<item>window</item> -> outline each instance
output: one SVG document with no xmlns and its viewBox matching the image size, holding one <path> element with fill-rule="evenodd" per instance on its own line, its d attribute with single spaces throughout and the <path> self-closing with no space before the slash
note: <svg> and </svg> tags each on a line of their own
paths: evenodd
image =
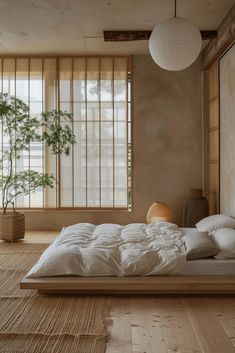
<svg viewBox="0 0 235 353">
<path fill-rule="evenodd" d="M 47 147 L 39 143 L 32 144 L 28 152 L 24 153 L 15 165 L 16 170 L 33 169 L 37 171 L 53 173 L 57 181 L 54 189 L 39 190 L 17 201 L 17 207 L 34 208 L 121 208 L 130 209 L 131 205 L 131 125 L 130 102 L 130 70 L 129 57 L 47 57 L 43 58 L 0 58 L 0 88 L 3 93 L 8 92 L 22 99 L 30 106 L 31 115 L 54 109 L 66 110 L 74 115 L 71 126 L 76 136 L 77 143 L 73 147 L 70 157 L 63 156 L 57 157 L 51 155 Z M 0 139 L 1 150 L 8 147 L 3 135 Z"/>
</svg>

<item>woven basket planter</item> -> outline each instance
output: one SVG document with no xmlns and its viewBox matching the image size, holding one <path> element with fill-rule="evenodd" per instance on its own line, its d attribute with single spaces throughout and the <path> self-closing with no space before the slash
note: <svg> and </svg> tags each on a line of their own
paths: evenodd
<svg viewBox="0 0 235 353">
<path fill-rule="evenodd" d="M 14 211 L 12 212 L 8 212 L 5 214 L 0 214 L 0 239 L 7 241 L 16 241 L 16 240 L 24 238 L 25 232 L 25 218 L 24 214 L 19 212 Z"/>
</svg>

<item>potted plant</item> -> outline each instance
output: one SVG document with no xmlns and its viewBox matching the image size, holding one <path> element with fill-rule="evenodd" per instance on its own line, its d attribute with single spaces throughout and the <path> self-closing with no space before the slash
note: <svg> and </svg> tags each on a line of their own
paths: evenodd
<svg viewBox="0 0 235 353">
<path fill-rule="evenodd" d="M 0 157 L 0 187 L 2 194 L 2 214 L 0 214 L 0 238 L 9 241 L 13 241 L 24 237 L 25 231 L 25 223 L 24 214 L 20 213 L 15 210 L 15 202 L 20 196 L 28 194 L 35 191 L 38 187 L 48 187 L 52 188 L 55 182 L 55 178 L 52 174 L 46 173 L 41 173 L 31 169 L 21 171 L 17 171 L 15 167 L 16 163 L 21 157 L 22 153 L 29 150 L 30 143 L 37 142 L 45 143 L 49 147 L 52 154 L 58 155 L 62 154 L 69 155 L 71 149 L 71 145 L 75 143 L 75 137 L 71 129 L 68 124 L 72 118 L 71 114 L 65 111 L 55 110 L 44 112 L 37 116 L 30 114 L 29 106 L 20 99 L 7 93 L 5 94 L 0 94 L 0 125 L 2 145 L 2 149 Z M 63 120 L 63 126 L 59 125 L 61 120 Z M 12 211 L 8 211 L 11 206 Z"/>
</svg>

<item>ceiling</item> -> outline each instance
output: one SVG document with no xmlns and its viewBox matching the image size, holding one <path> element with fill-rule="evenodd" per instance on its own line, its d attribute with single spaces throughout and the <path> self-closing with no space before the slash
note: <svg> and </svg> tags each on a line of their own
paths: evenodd
<svg viewBox="0 0 235 353">
<path fill-rule="evenodd" d="M 126 54 L 148 54 L 148 41 L 142 41 L 115 43 L 107 43 L 103 41 L 103 30 L 151 30 L 157 23 L 173 16 L 173 0 L 9 0 L 0 0 L 0 54 Z M 193 21 L 201 30 L 215 30 L 234 3 L 234 0 L 177 0 L 177 15 Z"/>
</svg>

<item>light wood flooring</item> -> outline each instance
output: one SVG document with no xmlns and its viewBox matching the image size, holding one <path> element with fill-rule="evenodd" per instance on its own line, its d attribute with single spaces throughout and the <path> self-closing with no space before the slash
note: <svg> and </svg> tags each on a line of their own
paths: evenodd
<svg viewBox="0 0 235 353">
<path fill-rule="evenodd" d="M 192 297 L 188 298 L 176 297 L 172 298 L 152 297 L 147 297 L 143 298 L 112 298 L 111 315 L 110 337 L 107 344 L 107 353 L 189 353 L 229 353 L 235 352 L 235 299 L 231 298 L 207 297 Z"/>
<path fill-rule="evenodd" d="M 196 296 L 190 297 L 176 296 L 172 297 L 156 296 L 133 297 L 127 296 L 123 297 L 113 296 L 107 297 L 107 305 L 110 309 L 110 313 L 108 318 L 104 318 L 109 334 L 107 344 L 106 353 L 230 353 L 235 352 L 235 297 L 227 296 Z M 34 232 L 28 232 L 25 241 L 50 243 L 54 237 L 59 232 L 50 232 L 46 233 Z"/>
</svg>

